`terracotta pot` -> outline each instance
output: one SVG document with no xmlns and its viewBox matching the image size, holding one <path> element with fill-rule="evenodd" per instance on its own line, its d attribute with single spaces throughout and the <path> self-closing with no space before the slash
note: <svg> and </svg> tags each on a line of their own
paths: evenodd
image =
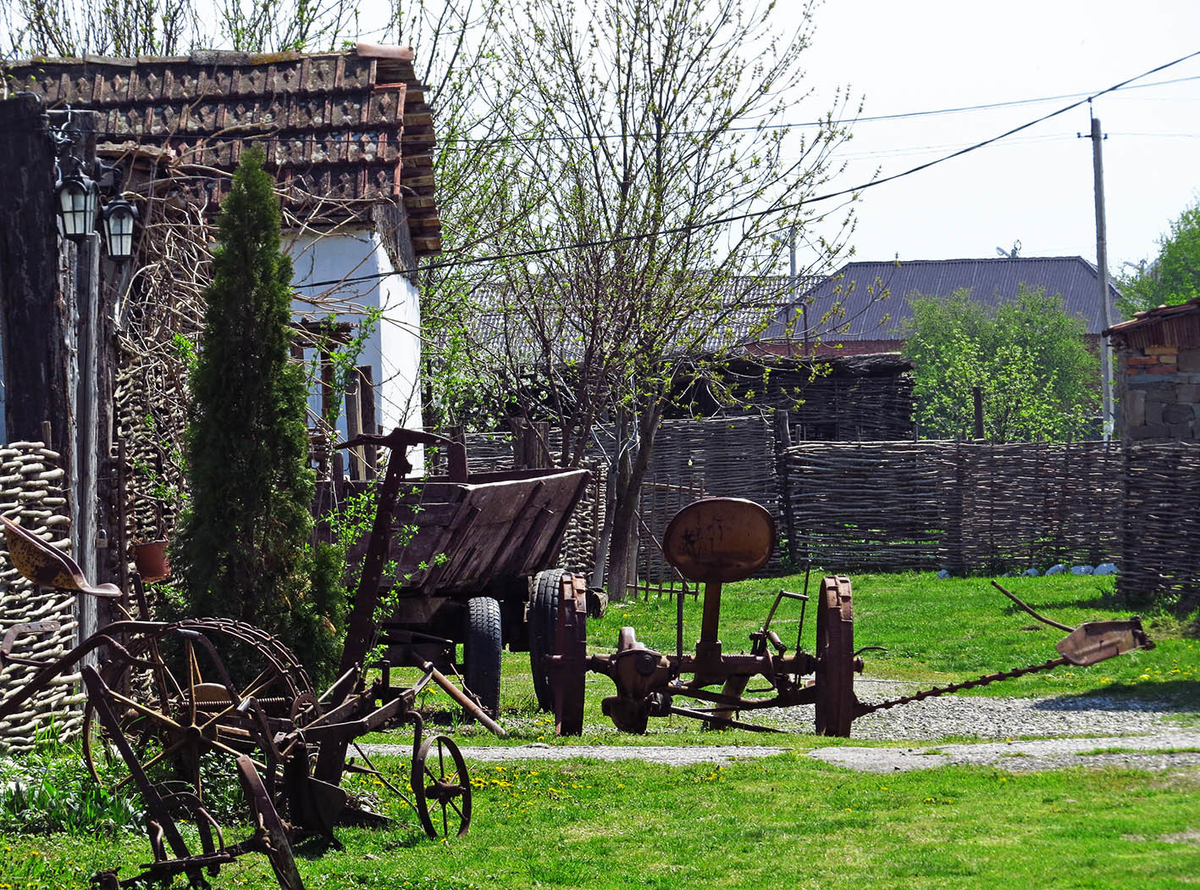
<svg viewBox="0 0 1200 890">
<path fill-rule="evenodd" d="M 170 576 L 170 568 L 167 556 L 167 540 L 160 540 L 134 545 L 134 559 L 137 570 L 144 582 L 157 582 Z"/>
</svg>

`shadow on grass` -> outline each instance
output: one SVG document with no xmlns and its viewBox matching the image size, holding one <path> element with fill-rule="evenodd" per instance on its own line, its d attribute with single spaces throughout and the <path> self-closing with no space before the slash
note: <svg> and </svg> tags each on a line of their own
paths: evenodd
<svg viewBox="0 0 1200 890">
<path fill-rule="evenodd" d="M 1138 610 L 1120 600 L 1114 595 L 1098 592 L 1096 596 L 1086 599 L 1066 599 L 1060 600 L 1022 599 L 1031 607 L 1040 612 L 1057 609 L 1089 609 L 1108 612 L 1125 612 L 1137 614 Z M 1022 615 L 1026 614 L 1014 604 L 1009 603 L 1005 609 L 1005 614 L 1012 615 Z"/>
<path fill-rule="evenodd" d="M 1040 701 L 1033 706 L 1040 710 L 1095 710 L 1098 699 L 1108 700 L 1120 710 L 1139 711 L 1160 711 L 1165 706 L 1172 709 L 1200 711 L 1200 680 L 1171 680 L 1162 682 L 1144 683 L 1115 683 L 1101 690 L 1061 696 Z"/>
</svg>

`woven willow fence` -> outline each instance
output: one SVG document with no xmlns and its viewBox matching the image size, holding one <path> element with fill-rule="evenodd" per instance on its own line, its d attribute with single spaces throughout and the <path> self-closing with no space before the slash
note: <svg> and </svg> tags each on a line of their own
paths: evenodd
<svg viewBox="0 0 1200 890">
<path fill-rule="evenodd" d="M 66 500 L 62 487 L 64 471 L 57 466 L 60 456 L 38 443 L 16 442 L 0 449 L 0 513 L 64 550 L 68 550 Z M 30 658 L 49 659 L 62 655 L 74 645 L 77 628 L 75 596 L 36 586 L 22 577 L 10 561 L 0 535 L 0 634 L 15 624 L 39 620 L 58 620 L 62 627 L 53 634 L 19 637 L 13 654 Z M 38 732 L 48 730 L 52 723 L 61 738 L 78 732 L 82 717 L 76 706 L 84 699 L 77 686 L 78 674 L 57 677 L 48 688 L 30 700 L 22 711 L 0 723 L 0 750 L 12 753 L 32 750 Z M 9 663 L 0 672 L 0 701 L 21 687 L 37 672 L 37 668 Z"/>
<path fill-rule="evenodd" d="M 639 577 L 659 584 L 670 583 L 676 574 L 664 561 L 658 546 L 667 524 L 680 507 L 701 496 L 734 496 L 756 500 L 777 516 L 780 502 L 774 467 L 774 441 L 770 423 L 758 415 L 742 417 L 664 421 L 657 435 L 651 467 L 641 494 L 638 566 Z M 592 482 L 569 527 L 560 561 L 577 571 L 590 572 L 605 515 L 608 459 L 615 451 L 612 429 L 601 426 L 596 429 L 595 447 L 588 451 L 588 468 L 594 473 Z M 466 433 L 465 441 L 471 473 L 510 468 L 514 465 L 514 436 L 504 433 Z M 557 456 L 561 441 L 561 430 L 549 428 L 546 443 L 552 456 Z M 780 564 L 777 553 L 769 567 L 777 570 Z"/>
<path fill-rule="evenodd" d="M 966 442 L 925 441 L 842 444 L 809 443 L 789 448 L 786 457 L 790 510 L 796 541 L 789 550 L 799 562 L 808 557 L 825 568 L 891 570 L 946 568 L 956 574 L 1031 567 L 1044 568 L 1056 562 L 1097 564 L 1118 557 L 1122 453 L 1118 445 L 1100 442 L 994 445 Z"/>
<path fill-rule="evenodd" d="M 1123 546 L 1117 590 L 1125 600 L 1132 603 L 1169 602 L 1183 596 L 1185 609 L 1195 606 L 1200 592 L 1200 443 L 1135 444 L 1128 449 L 1124 475 L 1124 510 L 1120 519 Z"/>
<path fill-rule="evenodd" d="M 811 442 L 788 448 L 781 463 L 774 460 L 772 431 L 763 419 L 752 417 L 701 421 L 665 421 L 641 504 L 644 523 L 658 538 L 681 501 L 700 494 L 747 497 L 763 504 L 776 516 L 780 545 L 769 569 L 782 569 L 781 557 L 802 566 L 807 556 L 825 569 L 895 571 L 946 568 L 957 574 L 1115 561 L 1119 565 L 1118 592 L 1131 603 L 1196 596 L 1200 589 L 1200 443 L 1137 444 L 1127 447 L 1105 442 L 991 444 L 949 441 Z M 649 535 L 643 535 L 638 574 L 656 584 L 670 581 L 670 574 Z M 582 554 L 594 541 L 605 512 L 594 507 L 578 512 L 573 551 Z M 511 467 L 511 442 L 468 436 L 468 451 Z"/>
</svg>

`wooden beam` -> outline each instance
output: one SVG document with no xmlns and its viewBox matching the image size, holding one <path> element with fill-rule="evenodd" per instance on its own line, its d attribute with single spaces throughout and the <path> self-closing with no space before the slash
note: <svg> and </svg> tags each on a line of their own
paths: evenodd
<svg viewBox="0 0 1200 890">
<path fill-rule="evenodd" d="M 54 151 L 48 131 L 48 119 L 39 99 L 29 93 L 0 103 L 0 155 L 7 159 L 0 167 L 0 192 L 8 197 L 0 203 L 0 311 L 3 315 L 2 357 L 5 388 L 5 422 L 8 441 L 43 440 L 42 421 L 49 421 L 52 441 L 45 444 L 61 452 L 68 443 L 68 395 L 65 344 L 65 303 L 59 299 L 58 263 L 59 255 L 53 200 L 55 181 Z"/>
</svg>

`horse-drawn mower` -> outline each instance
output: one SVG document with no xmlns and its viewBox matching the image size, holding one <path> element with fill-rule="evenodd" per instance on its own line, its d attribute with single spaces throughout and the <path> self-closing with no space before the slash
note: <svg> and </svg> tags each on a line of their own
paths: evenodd
<svg viewBox="0 0 1200 890">
<path fill-rule="evenodd" d="M 870 704 L 857 699 L 853 676 L 864 671 L 863 653 L 877 647 L 854 648 L 851 580 L 844 576 L 824 577 L 815 595 L 815 650 L 803 650 L 804 618 L 810 598 L 806 593 L 779 591 L 761 627 L 750 635 L 749 653 L 726 654 L 718 636 L 722 584 L 747 578 L 768 562 L 774 545 L 774 522 L 767 510 L 748 500 L 709 497 L 683 508 L 668 525 L 663 539 L 664 556 L 688 580 L 704 584 L 700 638 L 691 654 L 683 650 L 683 595 L 677 595 L 676 651 L 672 654 L 652 650 L 637 640 L 634 627 L 620 628 L 615 654 L 588 655 L 584 590 L 579 579 L 563 574 L 559 593 L 554 654 L 543 662 L 552 686 L 557 732 L 576 735 L 582 731 L 585 675 L 589 670 L 610 677 L 617 692 L 602 701 L 603 711 L 621 731 L 645 733 L 649 718 L 677 715 L 702 719 L 711 726 L 771 731 L 768 727 L 741 721 L 740 712 L 814 704 L 817 734 L 849 737 L 854 719 L 886 708 L 1067 665 L 1089 665 L 1137 648 L 1153 648 L 1138 619 L 1090 622 L 1073 629 L 1044 618 L 998 585 L 994 585 L 1035 618 L 1069 633 L 1057 645 L 1058 656 L 1045 662 Z M 772 626 L 784 602 L 799 605 L 799 628 L 795 644 L 790 647 Z M 698 703 L 698 707 L 677 704 L 680 699 Z"/>
</svg>

